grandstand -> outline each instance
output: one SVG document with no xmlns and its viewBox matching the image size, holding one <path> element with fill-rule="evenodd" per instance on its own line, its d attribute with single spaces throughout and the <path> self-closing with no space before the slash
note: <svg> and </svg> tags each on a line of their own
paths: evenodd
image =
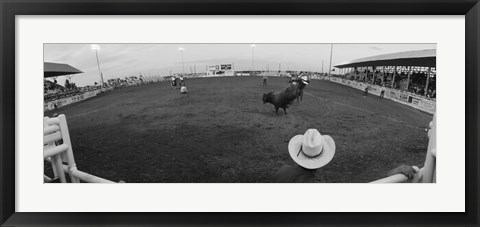
<svg viewBox="0 0 480 227">
<path fill-rule="evenodd" d="M 72 96 L 78 94 L 79 92 L 75 84 L 70 81 L 73 75 L 83 73 L 83 72 L 72 66 L 67 64 L 58 63 L 44 62 L 44 101 L 46 102 L 54 100 Z M 56 79 L 60 76 L 64 76 L 68 79 L 66 81 L 65 86 L 58 85 Z M 54 80 L 52 81 L 47 80 L 48 77 Z"/>
<path fill-rule="evenodd" d="M 432 114 L 435 112 L 436 100 L 436 50 L 425 50 L 401 52 L 374 56 L 352 60 L 333 66 L 339 70 L 337 77 L 329 78 L 332 81 L 363 90 L 368 87 L 370 92 L 378 95 L 382 90 L 385 91 L 385 97 Z"/>
<path fill-rule="evenodd" d="M 71 80 L 74 75 L 83 73 L 82 71 L 70 65 L 60 63 L 44 62 L 44 111 L 54 109 L 63 106 L 86 99 L 94 96 L 108 89 L 103 89 L 99 86 L 92 87 L 92 86 L 81 87 L 77 87 L 76 84 L 71 82 Z M 65 80 L 65 86 L 62 86 L 57 83 L 57 77 L 64 76 L 68 79 Z M 51 81 L 47 79 L 53 79 Z"/>
<path fill-rule="evenodd" d="M 345 78 L 369 83 L 379 85 L 384 85 L 388 87 L 405 91 L 430 98 L 435 98 L 436 94 L 436 50 L 432 49 L 428 50 L 412 51 L 393 53 L 357 59 L 334 66 L 339 69 L 341 76 Z"/>
</svg>

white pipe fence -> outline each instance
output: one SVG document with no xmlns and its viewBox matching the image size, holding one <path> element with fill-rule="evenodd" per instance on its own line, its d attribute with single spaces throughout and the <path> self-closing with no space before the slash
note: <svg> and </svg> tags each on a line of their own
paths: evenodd
<svg viewBox="0 0 480 227">
<path fill-rule="evenodd" d="M 59 179 L 61 183 L 67 183 L 65 172 L 69 175 L 71 183 L 80 183 L 80 181 L 91 183 L 116 183 L 78 170 L 75 162 L 71 143 L 66 119 L 65 115 L 62 114 L 57 117 L 53 118 L 44 117 L 44 159 L 50 162 L 52 166 L 54 177 Z M 44 182 L 49 182 L 53 180 L 49 177 L 44 175 Z M 62 164 L 66 161 L 67 165 Z"/>
<path fill-rule="evenodd" d="M 435 113 L 429 127 L 428 132 L 429 141 L 426 153 L 425 163 L 423 168 L 419 169 L 415 166 L 413 167 L 417 172 L 413 178 L 414 179 L 408 179 L 404 174 L 398 174 L 391 176 L 378 180 L 369 183 L 408 183 L 406 182 L 415 183 L 435 183 L 436 181 L 436 129 L 436 113 Z"/>
<path fill-rule="evenodd" d="M 424 168 L 420 169 L 414 165 L 413 167 L 417 172 L 412 179 L 410 179 L 406 176 L 402 174 L 398 174 L 383 178 L 369 183 L 417 183 L 421 181 L 423 174 L 423 169 Z"/>
</svg>

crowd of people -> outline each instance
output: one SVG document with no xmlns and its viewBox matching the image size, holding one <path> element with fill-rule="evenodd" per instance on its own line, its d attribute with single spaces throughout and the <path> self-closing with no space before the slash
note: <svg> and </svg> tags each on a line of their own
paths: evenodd
<svg viewBox="0 0 480 227">
<path fill-rule="evenodd" d="M 44 83 L 44 103 L 62 99 L 84 94 L 84 93 L 93 91 L 103 88 L 99 85 L 82 87 L 77 87 L 75 83 L 72 83 L 68 80 L 65 81 L 65 86 L 62 86 L 58 84 L 56 78 L 52 81 L 46 80 L 45 78 Z"/>
<path fill-rule="evenodd" d="M 378 70 L 374 72 L 370 70 L 366 69 L 367 70 L 355 70 L 350 73 L 344 74 L 340 76 L 343 78 L 348 79 L 359 82 L 369 83 L 375 85 L 389 87 L 395 89 L 409 92 L 420 96 L 424 96 L 430 99 L 436 99 L 436 77 L 430 77 L 429 79 L 427 92 L 425 92 L 426 87 L 427 73 L 425 72 L 413 72 L 409 78 L 406 72 L 395 73 L 395 77 L 393 72 L 382 72 Z"/>
<path fill-rule="evenodd" d="M 72 83 L 67 79 L 64 86 L 59 85 L 56 79 L 51 81 L 44 78 L 44 102 L 49 102 L 57 100 L 71 97 L 89 92 L 95 91 L 104 88 L 121 88 L 133 86 L 138 86 L 144 84 L 152 83 L 152 81 L 148 81 L 144 80 L 142 76 L 138 77 L 134 76 L 126 77 L 124 79 L 117 78 L 113 79 L 109 79 L 106 83 L 103 84 L 95 82 L 94 85 L 90 85 L 83 87 L 77 87 L 75 83 Z"/>
<path fill-rule="evenodd" d="M 47 102 L 63 98 L 69 97 L 73 95 L 77 92 L 76 90 L 76 86 L 73 85 L 75 84 L 71 84 L 68 82 L 65 83 L 68 84 L 69 90 L 65 87 L 58 84 L 56 78 L 52 81 L 51 81 L 44 79 L 44 102 Z"/>
<path fill-rule="evenodd" d="M 44 102 L 48 102 L 52 101 L 66 98 L 71 97 L 78 95 L 80 95 L 84 93 L 78 89 L 74 90 L 71 90 L 58 92 L 46 94 L 44 94 Z"/>
<path fill-rule="evenodd" d="M 137 86 L 145 84 L 153 83 L 153 81 L 147 80 L 144 79 L 142 75 L 138 76 L 140 77 L 135 76 L 131 76 L 123 78 L 124 79 L 119 78 L 111 79 L 108 80 L 106 86 L 110 86 L 116 88 L 122 88 L 126 87 Z"/>
</svg>

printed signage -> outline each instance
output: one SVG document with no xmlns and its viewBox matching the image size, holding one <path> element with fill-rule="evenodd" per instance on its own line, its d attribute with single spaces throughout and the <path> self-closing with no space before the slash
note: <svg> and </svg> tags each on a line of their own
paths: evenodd
<svg viewBox="0 0 480 227">
<path fill-rule="evenodd" d="M 208 66 L 208 70 L 210 71 L 214 71 L 218 69 L 216 68 L 219 67 L 214 65 L 212 66 Z"/>
<path fill-rule="evenodd" d="M 417 105 L 419 105 L 421 101 L 420 99 L 413 97 L 412 98 L 412 104 Z"/>
<path fill-rule="evenodd" d="M 221 66 L 221 70 L 231 70 L 232 69 L 232 65 L 230 64 L 222 64 Z"/>
<path fill-rule="evenodd" d="M 424 100 L 420 103 L 422 103 L 422 107 L 427 110 L 434 111 L 435 111 L 435 103 L 430 101 Z"/>
</svg>

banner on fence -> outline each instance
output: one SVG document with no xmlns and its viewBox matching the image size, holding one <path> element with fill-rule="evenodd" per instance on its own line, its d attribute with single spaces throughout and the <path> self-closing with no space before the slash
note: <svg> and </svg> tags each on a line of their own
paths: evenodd
<svg viewBox="0 0 480 227">
<path fill-rule="evenodd" d="M 410 99 L 409 98 L 408 94 L 402 93 L 399 94 L 399 99 L 406 102 Z"/>
<path fill-rule="evenodd" d="M 395 90 L 386 87 L 385 97 L 398 101 L 401 103 L 405 104 L 432 114 L 436 111 L 436 102 L 420 96 L 413 94 L 406 93 L 405 91 Z M 379 95 L 382 88 L 381 86 L 373 85 L 368 85 L 364 83 L 355 81 L 350 81 L 343 79 L 333 77 L 328 80 L 345 85 L 361 90 L 364 90 L 367 85 L 369 88 L 369 92 L 375 94 Z"/>
<path fill-rule="evenodd" d="M 421 100 L 421 99 L 415 97 L 411 97 L 410 102 L 415 105 L 420 106 Z"/>
<path fill-rule="evenodd" d="M 98 95 L 100 93 L 108 91 L 113 90 L 112 86 L 107 88 L 104 88 L 96 90 L 83 93 L 84 94 L 77 95 L 70 97 L 52 101 L 45 103 L 44 104 L 44 111 L 52 110 L 55 109 L 55 104 L 57 108 L 68 105 L 87 99 L 91 98 Z"/>
<path fill-rule="evenodd" d="M 435 112 L 436 108 L 436 103 L 430 100 L 422 100 L 421 104 L 422 108 L 428 110 L 432 112 Z"/>
</svg>

